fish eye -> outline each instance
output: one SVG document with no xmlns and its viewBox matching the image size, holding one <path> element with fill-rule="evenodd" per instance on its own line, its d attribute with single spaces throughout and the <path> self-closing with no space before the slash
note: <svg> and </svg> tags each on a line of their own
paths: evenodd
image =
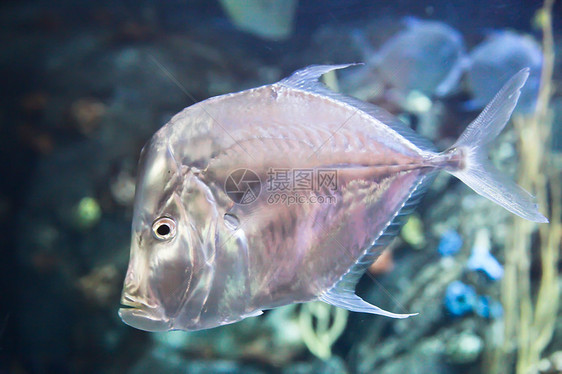
<svg viewBox="0 0 562 374">
<path fill-rule="evenodd" d="M 152 232 L 154 237 L 159 240 L 166 240 L 170 239 L 174 237 L 176 233 L 176 221 L 169 217 L 164 216 L 155 220 L 152 226 Z"/>
<path fill-rule="evenodd" d="M 240 226 L 240 222 L 237 216 L 231 213 L 225 213 L 223 217 L 224 218 L 224 222 L 227 227 L 232 230 L 236 230 Z"/>
</svg>

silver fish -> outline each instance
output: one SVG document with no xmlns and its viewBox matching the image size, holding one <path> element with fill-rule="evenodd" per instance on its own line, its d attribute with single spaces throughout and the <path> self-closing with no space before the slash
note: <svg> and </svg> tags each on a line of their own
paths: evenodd
<svg viewBox="0 0 562 374">
<path fill-rule="evenodd" d="M 401 96 L 405 96 L 414 89 L 429 97 L 434 96 L 442 97 L 451 92 L 457 86 L 462 74 L 466 59 L 463 37 L 458 31 L 443 22 L 423 20 L 408 16 L 404 21 L 406 27 L 388 40 L 376 52 L 371 46 L 365 35 L 359 30 L 352 35 L 356 42 L 364 52 L 367 63 L 362 69 L 358 69 L 356 73 L 349 74 L 342 84 L 347 92 L 359 93 L 361 99 L 368 100 L 376 96 L 378 89 L 371 93 L 362 87 L 367 86 L 373 90 L 373 81 L 383 82 L 393 88 Z"/>
<path fill-rule="evenodd" d="M 465 64 L 467 69 L 467 84 L 473 96 L 472 100 L 464 104 L 468 110 L 481 109 L 495 94 L 500 87 L 505 82 L 515 73 L 525 67 L 530 67 L 530 76 L 525 87 L 523 89 L 515 112 L 528 113 L 534 110 L 539 90 L 543 59 L 541 47 L 530 35 L 521 35 L 512 31 L 496 31 L 490 35 L 471 52 Z"/>
<path fill-rule="evenodd" d="M 411 211 L 436 172 L 444 170 L 459 178 L 477 192 L 523 218 L 539 222 L 548 221 L 538 211 L 531 195 L 503 176 L 488 163 L 485 153 L 486 145 L 496 137 L 508 121 L 529 73 L 526 68 L 515 75 L 453 145 L 443 152 L 436 152 L 431 144 L 381 108 L 330 91 L 317 80 L 323 74 L 349 65 L 310 66 L 277 83 L 208 99 L 184 109 L 154 135 L 141 153 L 135 199 L 130 260 L 124 286 L 119 314 L 124 322 L 139 329 L 153 331 L 205 329 L 232 323 L 282 305 L 318 300 L 353 311 L 402 318 L 412 315 L 391 313 L 368 303 L 354 294 L 355 283 L 396 233 L 402 218 Z M 298 171 L 314 176 L 316 185 L 305 190 L 294 175 Z M 292 190 L 275 189 L 293 172 Z M 275 186 L 270 186 L 272 174 L 278 170 L 282 177 Z M 285 202 L 278 199 L 284 190 L 288 194 Z"/>
</svg>

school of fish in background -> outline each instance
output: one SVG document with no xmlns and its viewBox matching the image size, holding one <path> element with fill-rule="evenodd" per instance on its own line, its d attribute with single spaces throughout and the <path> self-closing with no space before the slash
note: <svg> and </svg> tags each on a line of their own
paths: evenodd
<svg viewBox="0 0 562 374">
<path fill-rule="evenodd" d="M 327 1 L 323 6 L 288 1 L 281 16 L 276 1 L 258 1 L 270 18 L 244 13 L 239 1 L 193 1 L 138 5 L 85 3 L 78 9 L 63 1 L 53 10 L 40 2 L 0 4 L 4 50 L 0 57 L 1 77 L 8 91 L 0 105 L 0 154 L 6 159 L 1 168 L 0 217 L 4 260 L 0 266 L 3 289 L 0 298 L 0 372 L 29 373 L 71 372 L 138 373 L 170 372 L 203 373 L 487 373 L 505 312 L 499 299 L 507 254 L 504 250 L 511 216 L 447 176 L 439 176 L 416 212 L 407 222 L 391 251 L 386 251 L 369 269 L 356 290 L 362 298 L 385 309 L 421 313 L 404 321 L 352 313 L 323 304 L 290 305 L 232 325 L 199 332 L 143 333 L 123 324 L 116 313 L 129 255 L 130 229 L 137 158 L 144 143 L 179 110 L 205 98 L 274 82 L 298 68 L 312 64 L 361 62 L 365 64 L 325 78 L 327 86 L 386 108 L 443 149 L 448 147 L 512 74 L 527 66 L 532 70 L 515 111 L 522 116 L 532 113 L 537 99 L 543 58 L 539 33 L 531 27 L 539 4 L 516 7 L 499 22 L 455 18 L 451 23 L 438 7 L 400 4 L 400 8 L 354 0 L 343 6 L 336 0 Z M 553 113 L 552 151 L 562 153 L 562 46 L 561 29 L 555 16 L 555 51 Z M 517 172 L 516 134 L 510 124 L 490 149 L 493 162 L 513 177 Z M 562 319 L 558 318 L 539 373 L 562 372 Z M 485 7 L 486 2 L 476 2 L 457 11 Z M 530 262 L 535 278 L 539 274 L 534 253 Z M 508 15 L 521 17 L 511 25 Z M 351 16 L 343 10 L 358 7 Z"/>
<path fill-rule="evenodd" d="M 443 98 L 461 90 L 461 79 L 465 78 L 466 90 L 471 98 L 464 103 L 465 110 L 477 110 L 483 108 L 494 96 L 509 78 L 524 67 L 528 67 L 532 70 L 529 80 L 523 89 L 515 112 L 528 113 L 534 109 L 539 89 L 542 61 L 541 47 L 532 36 L 518 33 L 511 30 L 499 30 L 489 31 L 483 41 L 467 53 L 462 35 L 450 26 L 442 22 L 408 18 L 403 21 L 406 28 L 393 36 L 377 49 L 373 49 L 366 35 L 360 31 L 355 31 L 353 36 L 363 51 L 366 63 L 363 69 L 347 77 L 342 84 L 343 88 L 355 96 L 365 100 L 376 100 L 379 95 L 387 94 L 399 105 L 406 109 L 414 110 L 428 107 L 415 104 L 420 102 L 420 94 L 426 96 L 426 103 L 431 98 Z M 391 87 L 391 93 L 383 86 Z"/>
</svg>

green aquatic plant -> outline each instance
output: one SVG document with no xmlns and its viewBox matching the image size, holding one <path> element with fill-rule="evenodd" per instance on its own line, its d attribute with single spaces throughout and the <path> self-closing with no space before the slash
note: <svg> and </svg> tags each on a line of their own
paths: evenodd
<svg viewBox="0 0 562 374">
<path fill-rule="evenodd" d="M 560 193 L 562 186 L 560 170 L 554 166 L 555 156 L 551 151 L 550 138 L 553 117 L 548 105 L 552 95 L 552 78 L 554 63 L 552 24 L 552 11 L 554 0 L 546 0 L 535 18 L 541 26 L 543 33 L 543 52 L 544 58 L 541 79 L 541 84 L 535 112 L 527 116 L 519 116 L 514 118 L 515 129 L 519 134 L 520 165 L 518 183 L 536 196 L 539 206 L 543 207 L 551 223 L 538 225 L 515 217 L 510 230 L 510 236 L 506 245 L 505 275 L 502 284 L 502 301 L 505 311 L 503 344 L 494 353 L 490 372 L 497 373 L 505 372 L 506 362 L 515 360 L 516 373 L 521 374 L 535 372 L 544 350 L 552 339 L 557 316 L 559 303 L 558 264 L 562 230 L 562 197 Z M 541 274 L 537 284 L 533 284 L 530 268 L 532 258 L 531 253 L 538 250 L 540 256 Z"/>
<path fill-rule="evenodd" d="M 403 227 L 401 231 L 401 235 L 402 239 L 414 248 L 419 249 L 423 248 L 426 244 L 423 223 L 421 219 L 418 214 L 412 214 L 409 218 Z"/>
<path fill-rule="evenodd" d="M 299 314 L 299 324 L 301 331 L 302 338 L 310 352 L 320 359 L 325 360 L 331 358 L 331 348 L 333 344 L 340 336 L 345 329 L 347 322 L 348 312 L 347 310 L 331 306 L 322 302 L 313 302 L 311 303 L 303 304 Z"/>
<path fill-rule="evenodd" d="M 89 197 L 84 197 L 77 203 L 73 210 L 73 221 L 75 226 L 79 229 L 87 230 L 93 227 L 98 223 L 101 218 L 102 211 L 100 206 L 96 199 Z"/>
</svg>

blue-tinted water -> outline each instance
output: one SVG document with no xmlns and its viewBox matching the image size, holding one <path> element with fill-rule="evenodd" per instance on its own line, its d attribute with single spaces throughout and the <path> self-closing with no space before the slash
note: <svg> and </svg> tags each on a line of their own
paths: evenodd
<svg viewBox="0 0 562 374">
<path fill-rule="evenodd" d="M 373 1 L 361 0 L 297 1 L 283 33 L 274 35 L 273 24 L 282 23 L 280 9 L 249 19 L 254 28 L 243 25 L 216 0 L 160 1 L 4 1 L 0 7 L 2 49 L 0 70 L 3 92 L 0 108 L 0 221 L 2 257 L 0 264 L 0 373 L 521 373 L 541 361 L 543 373 L 562 372 L 562 325 L 555 309 L 532 318 L 531 334 L 546 334 L 546 343 L 529 361 L 521 361 L 526 347 L 538 347 L 539 342 L 522 343 L 518 317 L 526 282 L 530 283 L 531 305 L 542 308 L 535 300 L 540 285 L 546 286 L 547 300 L 556 300 L 560 293 L 546 283 L 540 255 L 545 246 L 535 226 L 529 228 L 527 254 L 514 253 L 516 235 L 512 217 L 451 178 L 439 177 L 389 252 L 379 259 L 360 281 L 357 293 L 372 303 L 400 313 L 419 312 L 418 316 L 405 320 L 336 311 L 321 304 L 290 306 L 229 326 L 192 333 L 146 333 L 124 325 L 117 315 L 129 254 L 132 203 L 139 151 L 152 134 L 182 108 L 209 97 L 275 82 L 299 68 L 313 64 L 366 62 L 337 76 L 339 90 L 383 106 L 443 149 L 449 146 L 481 109 L 475 100 L 480 88 L 503 81 L 529 61 L 537 61 L 528 84 L 528 106 L 491 147 L 494 164 L 532 190 L 540 176 L 547 178 L 545 199 L 538 202 L 556 230 L 559 199 L 562 103 L 561 1 L 553 6 L 554 54 L 553 92 L 547 118 L 539 117 L 539 130 L 554 122 L 553 133 L 538 141 L 522 130 L 530 125 L 544 61 L 541 26 L 549 18 L 540 14 L 540 1 Z M 412 16 L 419 22 L 434 21 L 451 28 L 442 39 L 417 32 L 406 43 L 399 38 L 409 27 Z M 501 45 L 482 62 L 471 58 L 471 52 L 494 36 L 511 31 L 522 40 Z M 547 152 L 536 176 L 521 170 L 518 156 L 528 159 L 539 150 Z M 244 13 L 253 2 L 239 1 L 238 14 Z M 384 49 L 395 48 L 390 61 L 381 58 Z M 437 88 L 448 77 L 452 77 L 445 93 Z M 478 270 L 466 265 L 473 258 L 481 262 Z M 457 35 L 461 43 L 448 44 L 452 34 Z M 527 139 L 532 148 L 521 147 L 520 138 Z M 529 41 L 531 51 L 521 46 Z"/>
</svg>

